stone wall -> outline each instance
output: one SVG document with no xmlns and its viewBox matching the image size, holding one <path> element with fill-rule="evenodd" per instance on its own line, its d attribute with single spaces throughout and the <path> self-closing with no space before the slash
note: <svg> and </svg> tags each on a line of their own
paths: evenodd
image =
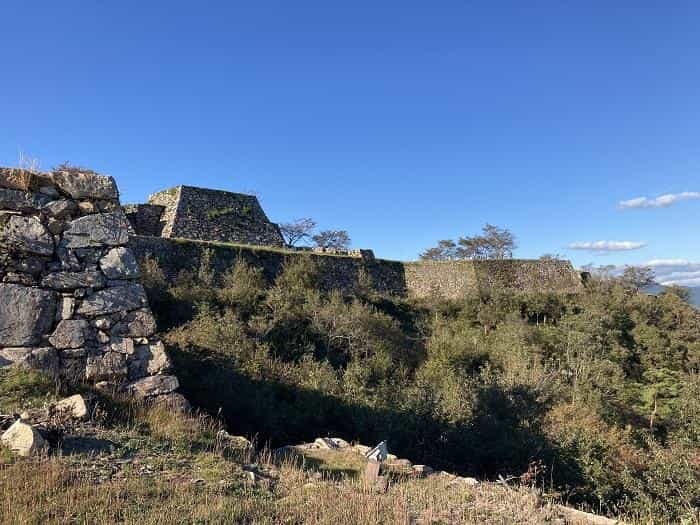
<svg viewBox="0 0 700 525">
<path fill-rule="evenodd" d="M 161 219 L 165 210 L 164 206 L 145 204 L 130 204 L 122 206 L 130 225 L 130 234 L 136 234 L 154 236 L 161 236 L 164 224 Z"/>
<path fill-rule="evenodd" d="M 181 238 L 225 242 L 263 246 L 284 246 L 284 241 L 278 227 L 269 220 L 255 196 L 187 186 L 179 186 L 153 194 L 149 198 L 149 204 L 162 206 L 164 210 L 160 218 L 160 235 L 167 238 Z M 154 235 L 151 215 L 154 210 L 146 208 L 136 208 L 131 210 L 133 218 L 131 222 L 135 232 L 140 235 Z"/>
<path fill-rule="evenodd" d="M 249 247 L 237 247 L 218 243 L 137 236 L 131 236 L 130 245 L 137 257 L 150 257 L 158 261 L 168 278 L 173 279 L 180 271 L 197 269 L 205 250 L 211 250 L 213 269 L 219 274 L 230 268 L 241 258 L 254 267 L 262 268 L 266 281 L 272 282 L 282 269 L 286 260 L 301 257 L 311 258 L 320 270 L 321 288 L 325 290 L 338 290 L 351 293 L 363 287 L 369 287 L 380 292 L 401 296 L 424 297 L 435 295 L 450 299 L 456 299 L 472 293 L 485 293 L 495 286 L 526 291 L 551 291 L 574 293 L 582 290 L 581 278 L 568 261 L 514 260 L 492 261 L 418 262 L 406 263 L 376 259 L 365 259 L 348 256 L 323 255 L 309 252 Z"/>
<path fill-rule="evenodd" d="M 0 167 L 0 366 L 19 365 L 41 369 L 71 383 L 91 383 L 101 388 L 123 389 L 148 398 L 176 398 L 177 378 L 167 374 L 171 364 L 163 345 L 156 336 L 156 325 L 143 288 L 139 282 L 139 268 L 135 256 L 127 245 L 129 224 L 120 206 L 115 180 L 86 170 L 67 169 L 44 174 Z"/>
<path fill-rule="evenodd" d="M 322 255 L 307 251 L 297 251 L 247 246 L 233 246 L 221 243 L 140 236 L 131 236 L 129 245 L 138 258 L 150 257 L 156 260 L 169 279 L 173 279 L 184 270 L 197 270 L 206 249 L 211 253 L 211 263 L 215 272 L 219 275 L 229 269 L 239 260 L 243 260 L 254 267 L 262 269 L 263 275 L 268 284 L 273 282 L 275 278 L 281 271 L 286 261 L 297 258 L 307 258 L 313 261 L 319 270 L 320 287 L 326 291 L 339 290 L 349 293 L 355 292 L 361 287 L 368 287 L 384 293 L 405 295 L 406 291 L 402 263 L 390 261 L 349 256 Z"/>
<path fill-rule="evenodd" d="M 412 295 L 420 297 L 435 295 L 450 299 L 456 299 L 470 293 L 488 294 L 493 288 L 513 289 L 527 292 L 546 291 L 553 291 L 565 293 L 574 293 L 582 291 L 583 287 L 581 276 L 573 267 L 569 261 L 557 260 L 487 260 L 438 262 L 426 261 L 406 263 L 404 267 L 406 287 Z"/>
</svg>

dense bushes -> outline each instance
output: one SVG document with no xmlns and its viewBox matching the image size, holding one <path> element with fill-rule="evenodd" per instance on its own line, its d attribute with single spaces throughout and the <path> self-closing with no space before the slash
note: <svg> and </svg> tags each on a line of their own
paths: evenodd
<svg viewBox="0 0 700 525">
<path fill-rule="evenodd" d="M 450 303 L 436 299 L 420 303 L 368 294 L 351 297 L 319 292 L 315 267 L 303 258 L 290 262 L 271 288 L 265 288 L 259 272 L 240 262 L 219 280 L 203 260 L 203 266 L 168 284 L 151 261 L 145 265 L 146 281 L 161 326 L 171 328 L 164 336 L 172 350 L 186 394 L 197 404 L 222 415 L 234 431 L 255 434 L 276 446 L 306 440 L 328 432 L 367 442 L 389 439 L 393 451 L 434 466 L 486 477 L 516 476 L 601 511 L 635 513 L 667 520 L 696 519 L 700 502 L 699 455 L 700 435 L 700 315 L 677 290 L 652 298 L 614 281 L 593 281 L 582 295 L 492 293 L 489 297 L 469 297 Z"/>
</svg>

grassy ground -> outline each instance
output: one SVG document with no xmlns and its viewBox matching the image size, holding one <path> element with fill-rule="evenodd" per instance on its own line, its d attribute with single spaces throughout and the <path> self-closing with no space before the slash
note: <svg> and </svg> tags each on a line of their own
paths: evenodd
<svg viewBox="0 0 700 525">
<path fill-rule="evenodd" d="M 543 502 L 542 498 L 529 489 L 486 484 L 470 487 L 439 476 L 390 482 L 387 492 L 380 493 L 363 485 L 360 474 L 365 461 L 354 453 L 317 450 L 306 451 L 301 457 L 274 460 L 274 454 L 255 451 L 220 431 L 220 426 L 209 417 L 177 414 L 161 408 L 150 409 L 100 398 L 94 420 L 66 426 L 61 440 L 48 456 L 33 458 L 14 458 L 8 453 L 0 454 L 0 524 L 95 523 L 183 524 L 196 523 L 305 524 L 439 524 L 468 523 L 509 524 L 577 523 L 561 519 L 556 507 Z M 38 407 L 58 397 L 54 384 L 33 373 L 0 370 L 0 406 L 4 411 Z"/>
</svg>

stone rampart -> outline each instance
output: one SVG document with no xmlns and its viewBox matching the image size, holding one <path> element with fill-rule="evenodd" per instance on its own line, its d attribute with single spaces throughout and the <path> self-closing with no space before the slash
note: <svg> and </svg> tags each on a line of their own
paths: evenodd
<svg viewBox="0 0 700 525">
<path fill-rule="evenodd" d="M 149 198 L 149 205 L 133 206 L 127 210 L 134 232 L 139 235 L 158 235 L 162 237 L 237 243 L 262 246 L 284 246 L 284 240 L 277 225 L 269 220 L 255 196 L 218 190 L 199 188 L 188 186 L 179 186 L 153 194 Z M 153 215 L 159 211 L 154 206 L 162 207 L 158 226 L 154 227 Z"/>
<path fill-rule="evenodd" d="M 272 282 L 282 269 L 286 260 L 301 257 L 309 257 L 319 268 L 322 289 L 351 293 L 362 288 L 369 288 L 382 293 L 423 298 L 433 295 L 449 299 L 456 299 L 471 294 L 483 294 L 496 287 L 526 291 L 552 291 L 575 294 L 583 289 L 581 278 L 568 261 L 526 260 L 432 262 L 413 262 L 407 263 L 370 258 L 366 259 L 355 257 L 246 246 L 235 246 L 219 243 L 138 236 L 131 236 L 130 245 L 137 257 L 151 257 L 157 261 L 169 279 L 173 279 L 180 271 L 197 269 L 205 250 L 210 250 L 213 269 L 220 274 L 229 269 L 241 258 L 254 267 L 262 268 L 266 281 Z"/>
<path fill-rule="evenodd" d="M 23 170 L 0 168 L 0 366 L 19 365 L 41 369 L 71 383 L 92 383 L 102 388 L 125 389 L 141 396 L 160 400 L 177 398 L 177 377 L 168 374 L 171 364 L 163 345 L 156 335 L 156 325 L 143 288 L 139 282 L 139 268 L 134 254 L 127 245 L 129 224 L 120 206 L 118 192 L 114 179 L 85 170 L 63 169 L 49 173 L 36 173 Z"/>
</svg>

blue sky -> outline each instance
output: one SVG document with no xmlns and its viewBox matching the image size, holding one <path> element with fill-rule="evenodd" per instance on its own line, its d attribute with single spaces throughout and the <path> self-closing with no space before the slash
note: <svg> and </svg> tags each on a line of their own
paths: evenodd
<svg viewBox="0 0 700 525">
<path fill-rule="evenodd" d="M 183 2 L 177 1 L 63 2 L 5 0 L 0 6 L 0 72 L 0 164 L 16 164 L 19 150 L 40 159 L 43 169 L 67 160 L 117 177 L 124 203 L 142 201 L 153 191 L 181 183 L 257 193 L 271 218 L 277 222 L 310 215 L 323 227 L 348 229 L 357 247 L 372 247 L 382 257 L 411 260 L 437 240 L 477 232 L 486 221 L 512 229 L 519 239 L 518 257 L 532 257 L 557 252 L 576 263 L 620 264 L 672 259 L 677 263 L 700 263 L 700 199 L 688 197 L 665 206 L 619 207 L 621 201 L 700 191 L 700 5 L 696 2 L 532 2 L 402 1 L 306 2 Z M 606 250 L 570 249 L 570 245 L 603 246 Z M 631 244 L 590 244 L 602 241 Z"/>
</svg>

